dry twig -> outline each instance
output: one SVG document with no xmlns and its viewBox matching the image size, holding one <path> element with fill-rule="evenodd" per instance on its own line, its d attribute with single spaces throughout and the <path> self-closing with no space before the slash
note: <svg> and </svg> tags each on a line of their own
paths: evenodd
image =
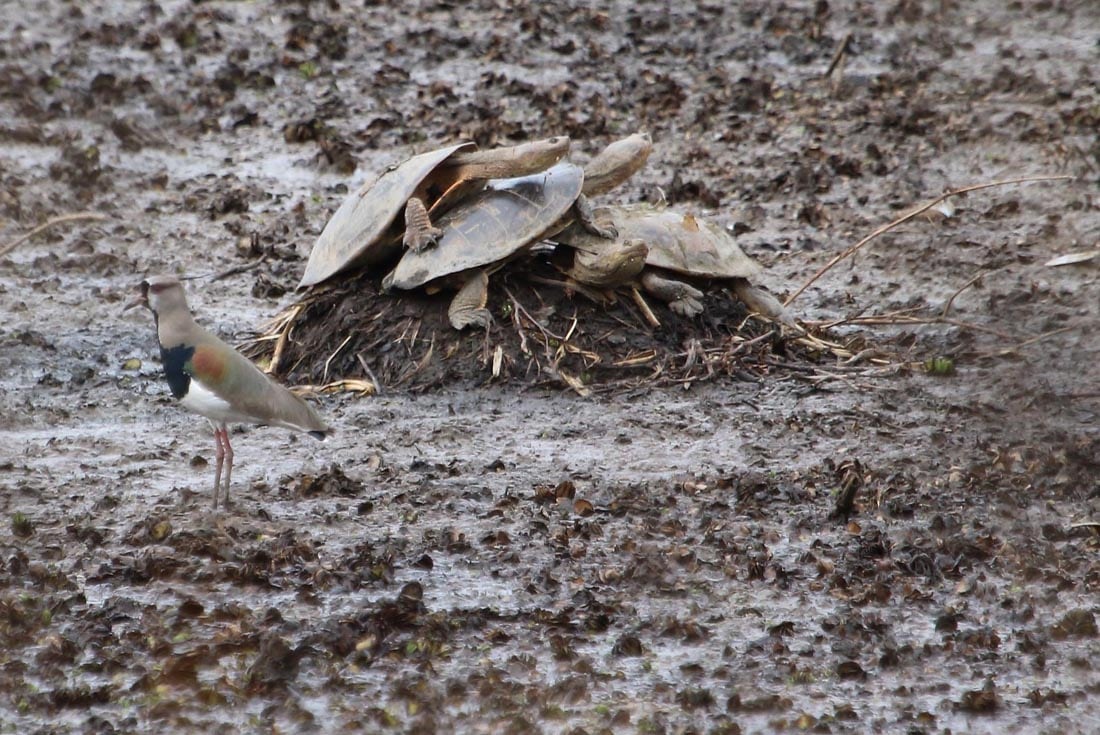
<svg viewBox="0 0 1100 735">
<path fill-rule="evenodd" d="M 642 313 L 645 319 L 652 328 L 660 328 L 661 324 L 644 298 L 636 287 L 631 287 L 631 296 L 637 306 Z"/>
<path fill-rule="evenodd" d="M 373 392 L 377 395 L 380 395 L 383 391 L 381 383 L 378 380 L 366 361 L 363 357 L 361 352 L 357 352 L 356 357 L 359 363 L 368 377 L 375 387 Z"/>
<path fill-rule="evenodd" d="M 837 45 L 828 67 L 823 74 L 823 78 L 827 78 L 831 76 L 845 56 L 852 38 L 852 33 L 848 32 Z"/>
<path fill-rule="evenodd" d="M 434 353 L 435 343 L 434 334 L 428 344 L 427 350 L 421 359 L 415 365 L 412 369 L 395 382 L 399 385 L 411 380 L 429 364 Z"/>
<path fill-rule="evenodd" d="M 289 338 L 289 334 L 295 323 L 298 316 L 304 307 L 303 303 L 299 303 L 289 310 L 283 327 L 276 342 L 271 361 L 267 369 L 268 374 L 276 374 Z"/>
<path fill-rule="evenodd" d="M 522 315 L 529 321 L 543 334 L 545 338 L 555 340 L 560 343 L 565 341 L 563 338 L 551 332 L 532 316 L 511 292 L 511 291 L 505 288 L 505 292 L 511 301 L 516 312 Z M 550 356 L 549 347 L 548 342 L 546 345 L 548 358 Z"/>
<path fill-rule="evenodd" d="M 353 333 L 349 333 L 343 341 L 324 362 L 322 377 L 323 382 L 328 382 L 328 372 L 332 361 L 346 345 L 350 342 L 354 335 Z"/>
<path fill-rule="evenodd" d="M 235 275 L 253 270 L 257 268 L 266 261 L 268 254 L 265 253 L 255 260 L 250 263 L 233 267 L 212 276 L 210 281 L 215 282 Z"/>
<path fill-rule="evenodd" d="M 985 276 L 995 272 L 1000 269 L 982 270 L 971 278 L 954 292 L 945 304 L 941 313 L 941 318 L 946 319 L 949 313 L 954 301 L 960 294 Z"/>
<path fill-rule="evenodd" d="M 54 217 L 48 220 L 6 244 L 0 247 L 0 257 L 5 256 L 21 244 L 38 234 L 56 225 L 68 222 L 84 220 L 102 221 L 108 218 L 105 214 L 90 212 L 81 212 Z"/>
<path fill-rule="evenodd" d="M 1031 182 L 1071 180 L 1076 177 L 1066 175 L 1056 176 L 1028 176 L 973 185 L 949 191 L 912 210 L 891 222 L 876 229 L 870 234 L 831 259 L 827 264 L 805 282 L 784 302 L 784 306 L 788 306 L 812 284 L 841 261 L 849 257 L 877 237 L 926 212 L 948 198 L 983 189 L 1007 185 Z"/>
<path fill-rule="evenodd" d="M 984 359 L 998 357 L 1002 357 L 1017 353 L 1022 349 L 1054 336 L 1072 331 L 1078 327 L 1069 326 L 1060 328 L 1031 337 L 1011 346 L 994 351 L 977 355 L 977 359 Z"/>
</svg>

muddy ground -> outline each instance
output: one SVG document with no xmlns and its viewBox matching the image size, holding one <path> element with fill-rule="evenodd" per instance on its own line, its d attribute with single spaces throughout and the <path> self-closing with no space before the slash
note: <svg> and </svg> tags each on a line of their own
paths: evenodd
<svg viewBox="0 0 1100 735">
<path fill-rule="evenodd" d="M 583 4 L 419 3 L 407 11 L 374 3 L 46 2 L 0 4 L 0 246 L 53 216 L 91 210 L 108 219 L 58 225 L 0 258 L 0 639 L 0 733 L 121 732 L 1091 732 L 1100 729 L 1097 536 L 1099 459 L 1096 264 L 1045 268 L 1051 256 L 1096 247 L 1100 238 L 1100 8 L 1092 0 L 939 2 L 617 3 L 598 11 Z M 199 320 L 228 338 L 244 342 L 288 304 L 313 240 L 351 187 L 405 155 L 463 137 L 489 146 L 566 132 L 580 162 L 605 142 L 640 128 L 657 142 L 649 166 L 615 196 L 621 201 L 667 199 L 734 228 L 740 244 L 769 268 L 763 283 L 788 295 L 836 253 L 912 207 L 952 188 L 1027 175 L 1070 174 L 1075 181 L 1001 186 L 952 200 L 953 212 L 914 219 L 832 270 L 792 304 L 801 320 L 827 322 L 909 309 L 931 325 L 841 324 L 831 336 L 878 346 L 889 369 L 801 354 L 670 387 L 639 382 L 583 398 L 557 381 L 491 380 L 476 360 L 462 378 L 418 392 L 392 386 L 374 398 L 330 394 L 316 399 L 339 433 L 323 445 L 270 428 L 238 430 L 233 508 L 209 511 L 213 443 L 204 423 L 170 404 L 148 313 L 119 315 L 126 291 L 146 273 L 208 275 L 263 262 L 227 278 L 187 284 Z M 924 360 L 951 357 L 953 375 L 925 373 Z M 848 517 L 833 513 L 844 490 L 856 492 Z M 826 77 L 834 53 L 850 35 L 841 63 Z"/>
</svg>

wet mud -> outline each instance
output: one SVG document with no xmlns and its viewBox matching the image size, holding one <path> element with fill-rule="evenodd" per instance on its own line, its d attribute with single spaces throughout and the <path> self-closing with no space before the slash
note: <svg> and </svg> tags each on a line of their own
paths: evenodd
<svg viewBox="0 0 1100 735">
<path fill-rule="evenodd" d="M 0 257 L 0 733 L 201 732 L 1092 732 L 1100 725 L 1097 622 L 1099 344 L 1096 262 L 1046 268 L 1053 256 L 1096 247 L 1100 233 L 1100 10 L 1092 3 L 744 3 L 568 5 L 445 4 L 49 2 L 30 15 L 17 4 L 0 4 L 0 248 L 49 218 L 89 210 L 108 219 L 57 224 Z M 857 359 L 779 352 L 766 325 L 748 325 L 761 350 L 706 371 L 708 351 L 677 381 L 593 372 L 588 398 L 556 377 L 532 380 L 524 368 L 493 379 L 490 358 L 509 326 L 506 297 L 493 302 L 496 326 L 430 380 L 403 385 L 397 352 L 379 395 L 325 394 L 314 398 L 338 433 L 323 445 L 273 428 L 237 428 L 232 508 L 211 512 L 213 441 L 205 423 L 173 406 L 161 377 L 149 314 L 120 313 L 129 290 L 144 274 L 229 275 L 186 284 L 200 322 L 242 345 L 291 304 L 310 246 L 346 193 L 395 160 L 462 137 L 490 146 L 567 133 L 580 163 L 609 141 L 644 128 L 656 141 L 651 162 L 608 201 L 659 201 L 707 213 L 766 267 L 762 285 L 788 295 L 844 248 L 944 190 L 1024 176 L 1069 174 L 1074 180 L 999 186 L 971 193 L 883 235 L 823 276 L 791 304 L 797 317 L 860 349 Z M 712 293 L 713 314 L 653 333 L 681 369 L 696 339 L 736 339 L 743 311 Z M 558 312 L 584 318 L 589 301 L 557 290 Z M 417 297 L 394 307 L 439 316 L 440 301 Z M 349 353 L 331 365 L 338 377 L 363 378 Z M 322 382 L 308 370 L 287 371 L 291 382 Z"/>
</svg>

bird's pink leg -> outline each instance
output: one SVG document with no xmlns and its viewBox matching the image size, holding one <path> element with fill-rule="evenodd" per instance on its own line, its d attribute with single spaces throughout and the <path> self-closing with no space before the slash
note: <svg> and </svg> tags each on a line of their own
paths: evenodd
<svg viewBox="0 0 1100 735">
<path fill-rule="evenodd" d="M 221 430 L 226 461 L 226 474 L 223 497 L 223 506 L 229 507 L 229 491 L 230 487 L 234 453 L 230 443 L 227 427 L 223 426 Z"/>
<path fill-rule="evenodd" d="M 224 459 L 226 453 L 223 446 L 221 434 L 223 430 L 220 427 L 214 426 L 214 436 L 216 444 L 216 461 L 215 480 L 213 492 L 213 506 L 216 511 L 218 504 L 218 499 L 221 483 L 221 478 Z"/>
</svg>

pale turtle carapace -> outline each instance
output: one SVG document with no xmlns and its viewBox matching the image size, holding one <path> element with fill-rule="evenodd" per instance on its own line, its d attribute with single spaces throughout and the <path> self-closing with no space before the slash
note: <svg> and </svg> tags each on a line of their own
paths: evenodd
<svg viewBox="0 0 1100 735">
<path fill-rule="evenodd" d="M 312 286 L 353 267 L 371 268 L 396 258 L 402 246 L 415 253 L 434 245 L 441 233 L 431 219 L 482 188 L 489 179 L 524 176 L 546 170 L 568 154 L 570 142 L 566 135 L 509 147 L 478 151 L 474 143 L 462 143 L 419 154 L 390 167 L 349 195 L 329 220 L 311 251 L 299 288 Z"/>
<path fill-rule="evenodd" d="M 695 317 L 703 312 L 703 292 L 691 282 L 722 281 L 753 311 L 785 323 L 793 322 L 783 305 L 767 291 L 751 283 L 750 279 L 761 272 L 761 266 L 742 251 L 732 236 L 716 224 L 687 213 L 644 205 L 600 207 L 592 213 L 597 226 L 616 229 L 617 236 L 614 240 L 593 236 L 589 230 L 574 225 L 559 233 L 555 241 L 573 251 L 563 271 L 578 283 L 604 288 L 635 284 L 665 302 L 674 313 L 687 317 Z M 638 253 L 644 247 L 644 267 L 638 267 Z"/>
<path fill-rule="evenodd" d="M 411 289 L 423 286 L 458 289 L 447 311 L 452 327 L 460 330 L 468 326 L 490 327 L 492 317 L 486 308 L 489 271 L 522 253 L 541 240 L 552 236 L 569 227 L 575 227 L 602 239 L 615 240 L 615 230 L 593 224 L 586 196 L 604 193 L 629 177 L 644 164 L 652 146 L 648 134 L 636 134 L 610 144 L 583 169 L 568 163 L 561 163 L 542 173 L 493 181 L 485 188 L 442 216 L 436 223 L 442 233 L 435 248 L 418 251 L 408 250 L 383 282 L 383 289 Z"/>
</svg>

